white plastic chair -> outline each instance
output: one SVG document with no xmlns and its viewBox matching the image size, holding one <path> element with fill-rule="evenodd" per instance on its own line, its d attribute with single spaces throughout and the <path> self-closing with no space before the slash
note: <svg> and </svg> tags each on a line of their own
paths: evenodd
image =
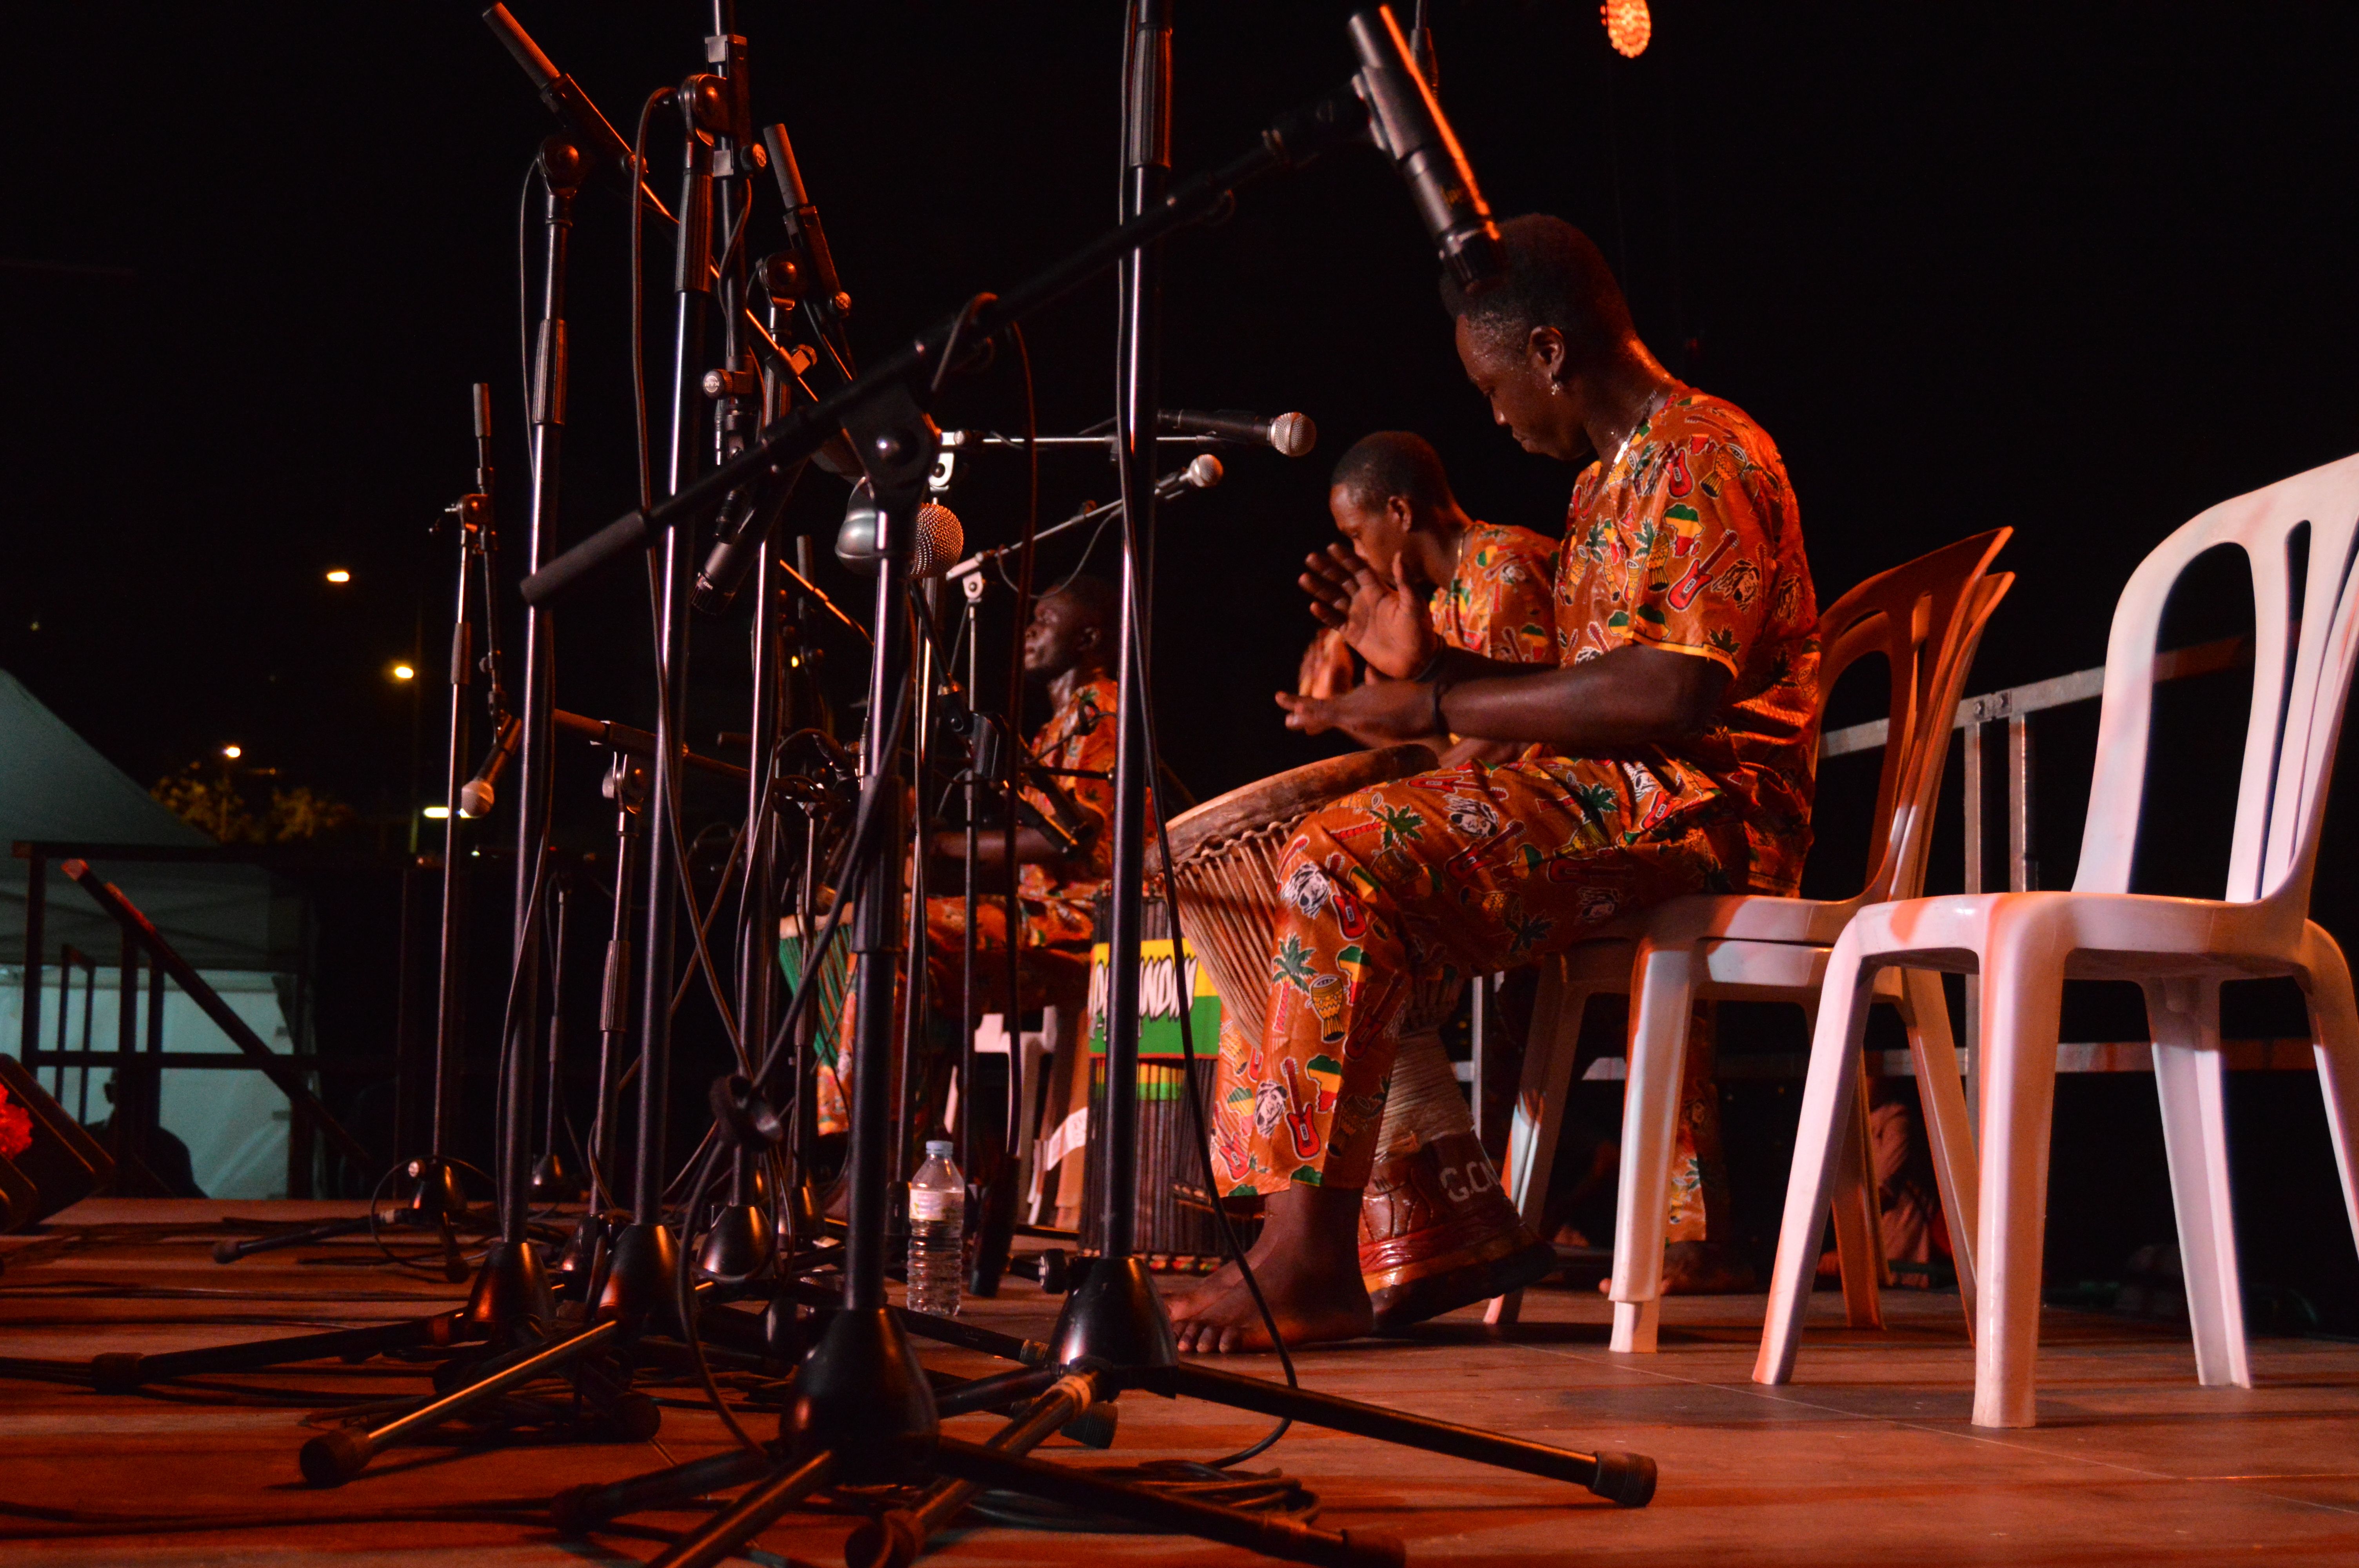
<svg viewBox="0 0 2359 1568">
<path fill-rule="evenodd" d="M 2004 528 L 1957 543 L 1867 579 L 1821 615 L 1821 693 L 1857 658 L 1878 653 L 1887 659 L 1892 700 L 1864 886 L 1857 897 L 1835 902 L 1762 895 L 1694 895 L 1668 901 L 1571 949 L 1544 974 L 1508 1145 L 1508 1188 L 1528 1222 L 1540 1223 L 1587 999 L 1599 992 L 1632 995 L 1614 1268 L 1614 1351 L 1645 1353 L 1656 1348 L 1668 1209 L 1668 1180 L 1692 1005 L 1699 997 L 1787 1001 L 1814 1012 L 1829 951 L 1857 908 L 1921 890 L 1930 826 L 1953 715 L 1981 632 L 2013 578 L 1984 573 L 2011 532 Z M 1969 1135 L 1961 1079 L 1939 977 L 1895 973 L 1882 992 L 1906 1022 L 1936 1151 Z M 1881 1247 L 1862 1109 L 1847 1150 L 1836 1231 L 1847 1302 L 1855 1325 L 1880 1325 Z M 1513 1321 L 1519 1301 L 1508 1295 L 1491 1303 L 1489 1321 Z M 1962 1288 L 1972 1297 L 1972 1259 L 1963 1248 L 1957 1258 Z M 1942 1199 L 1956 1215 L 1962 1196 L 1943 1189 Z"/>
<path fill-rule="evenodd" d="M 2352 557 L 2359 537 L 2359 457 L 2349 458 L 2210 509 L 2177 531 L 2144 561 L 2125 589 L 2112 625 L 2087 824 L 2074 891 L 1924 898 L 1863 910 L 1844 932 L 1828 966 L 1756 1380 L 1781 1384 L 1792 1374 L 1840 1130 L 1847 1122 L 1871 973 L 1890 964 L 1979 975 L 1983 1039 L 1975 1425 L 2032 1426 L 2041 1261 L 2061 986 L 2069 979 L 2136 979 L 2145 989 L 2200 1382 L 2250 1386 L 2228 1192 L 2218 1000 L 2222 980 L 2291 976 L 2308 998 L 2319 1070 L 2347 1209 L 2359 1235 L 2352 1139 L 2359 1130 L 2359 1025 L 2348 968 L 2333 938 L 2306 917 L 2316 849 L 2359 630 Z M 2191 559 L 2217 546 L 2240 546 L 2249 558 L 2256 598 L 2256 668 L 2227 886 L 2222 902 L 2128 893 L 2146 772 L 2157 638 L 2167 595 Z M 2293 535 L 2309 527 L 2306 587 L 2292 580 Z"/>
</svg>

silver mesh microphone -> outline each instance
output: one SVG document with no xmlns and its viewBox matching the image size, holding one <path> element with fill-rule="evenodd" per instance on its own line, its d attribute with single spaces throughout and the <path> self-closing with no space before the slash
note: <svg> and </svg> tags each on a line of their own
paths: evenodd
<svg viewBox="0 0 2359 1568">
<path fill-rule="evenodd" d="M 921 505 L 916 520 L 916 537 L 910 556 L 909 575 L 913 581 L 940 575 L 963 553 L 963 528 L 955 513 L 930 499 Z M 835 554 L 846 567 L 863 575 L 874 575 L 879 557 L 876 546 L 878 516 L 869 483 L 864 478 L 853 487 L 835 545 Z"/>
</svg>

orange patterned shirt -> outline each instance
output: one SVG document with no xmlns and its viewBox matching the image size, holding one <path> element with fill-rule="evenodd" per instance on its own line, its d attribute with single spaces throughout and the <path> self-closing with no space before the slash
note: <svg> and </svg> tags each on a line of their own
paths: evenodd
<svg viewBox="0 0 2359 1568">
<path fill-rule="evenodd" d="M 1019 871 L 1018 895 L 1038 938 L 1052 944 L 1088 943 L 1094 930 L 1093 900 L 1111 877 L 1114 791 L 1112 777 L 1117 752 L 1117 683 L 1108 676 L 1079 685 L 1036 734 L 1030 747 L 1033 757 L 1045 767 L 1106 775 L 1103 777 L 1058 777 L 1058 784 L 1100 826 L 1079 863 L 1025 863 Z M 1045 819 L 1057 820 L 1049 800 L 1038 791 L 1027 788 L 1021 793 Z"/>
<path fill-rule="evenodd" d="M 1737 891 L 1796 893 L 1810 842 L 1819 709 L 1817 609 L 1795 502 L 1776 443 L 1745 414 L 1728 402 L 1680 386 L 1668 404 L 1637 427 L 1613 462 L 1593 462 L 1573 490 L 1556 585 L 1556 640 L 1560 661 L 1570 665 L 1633 643 L 1713 660 L 1733 676 L 1712 727 L 1674 747 L 1638 747 L 1615 759 L 1629 784 L 1633 840 L 1702 830 Z"/>
<path fill-rule="evenodd" d="M 1451 581 L 1434 590 L 1428 606 L 1431 626 L 1441 641 L 1451 647 L 1506 663 L 1548 664 L 1556 662 L 1556 627 L 1552 589 L 1557 546 L 1544 535 L 1524 528 L 1474 523 L 1467 528 Z"/>
</svg>

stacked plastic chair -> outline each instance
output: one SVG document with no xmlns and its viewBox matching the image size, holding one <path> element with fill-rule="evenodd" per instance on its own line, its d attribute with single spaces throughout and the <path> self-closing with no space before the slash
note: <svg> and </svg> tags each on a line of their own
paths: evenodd
<svg viewBox="0 0 2359 1568">
<path fill-rule="evenodd" d="M 2041 1262 L 2061 989 L 2066 979 L 2134 979 L 2145 991 L 2200 1381 L 2250 1386 L 2227 1178 L 2219 988 L 2223 980 L 2290 976 L 2308 998 L 2320 1075 L 2348 1214 L 2359 1235 L 2353 1141 L 2359 1129 L 2359 1025 L 2348 968 L 2336 942 L 2307 915 L 2332 760 L 2359 643 L 2353 554 L 2359 544 L 2359 457 L 2352 457 L 2212 508 L 2172 534 L 2135 572 L 2118 603 L 2108 647 L 2096 762 L 2073 890 L 1920 898 L 1862 909 L 1843 932 L 1826 971 L 1756 1380 L 1779 1384 L 1790 1378 L 1853 1101 L 1873 976 L 1887 967 L 1979 974 L 1982 1026 L 1980 1163 L 1955 1139 L 1934 1151 L 1945 1187 L 1979 1187 L 1979 1206 L 1952 1207 L 1953 1235 L 1974 1234 L 1978 1269 L 1974 1423 L 1996 1428 L 2034 1425 Z M 2147 773 L 2157 643 L 2167 595 L 2196 557 L 2225 545 L 2248 556 L 2256 598 L 2256 667 L 2227 883 L 2219 901 L 2129 892 Z"/>
</svg>

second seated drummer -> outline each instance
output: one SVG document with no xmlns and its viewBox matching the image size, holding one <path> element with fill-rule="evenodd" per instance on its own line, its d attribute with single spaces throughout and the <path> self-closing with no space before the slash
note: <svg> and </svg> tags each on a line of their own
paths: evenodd
<svg viewBox="0 0 2359 1568">
<path fill-rule="evenodd" d="M 1458 503 L 1438 453 L 1424 438 L 1408 431 L 1377 431 L 1360 439 L 1339 460 L 1332 476 L 1328 507 L 1343 541 L 1309 558 L 1302 584 L 1319 604 L 1332 592 L 1328 586 L 1364 570 L 1402 600 L 1395 613 L 1409 613 L 1419 605 L 1440 643 L 1502 662 L 1552 665 L 1556 662 L 1552 585 L 1556 546 L 1531 529 L 1476 522 Z M 1360 679 L 1343 614 L 1332 614 L 1305 655 L 1299 695 L 1333 697 Z M 1429 738 L 1445 762 L 1512 760 L 1520 749 L 1512 743 L 1437 736 Z"/>
<path fill-rule="evenodd" d="M 1325 697 L 1348 689 L 1359 676 L 1350 641 L 1350 597 L 1338 587 L 1363 576 L 1397 601 L 1388 610 L 1401 615 L 1422 614 L 1441 644 L 1504 663 L 1555 665 L 1554 542 L 1529 529 L 1475 522 L 1458 503 L 1439 454 L 1423 438 L 1408 431 L 1378 431 L 1346 450 L 1332 472 L 1328 506 L 1343 542 L 1308 558 L 1303 584 L 1327 625 L 1306 658 L 1302 695 Z M 1387 1102 L 1361 1212 L 1357 1256 L 1376 1327 L 1389 1331 L 1536 1281 L 1555 1270 L 1555 1250 L 1527 1227 L 1502 1189 L 1453 1080 L 1426 1083 L 1445 1065 L 1436 1041 L 1428 1049 L 1425 1073 Z M 1429 1024 L 1454 1011 L 1467 977 L 1445 951 L 1417 975 L 1405 1022 Z M 1517 743 L 1436 734 L 1423 737 L 1446 763 L 1512 761 L 1524 749 Z"/>
<path fill-rule="evenodd" d="M 1739 408 L 1672 378 L 1638 339 L 1619 287 L 1592 241 L 1562 220 L 1531 215 L 1501 225 L 1506 273 L 1477 296 L 1443 285 L 1462 364 L 1495 416 L 1527 450 L 1580 463 L 1555 581 L 1556 666 L 1516 665 L 1447 648 L 1397 586 L 1354 582 L 1354 643 L 1388 679 L 1323 698 L 1279 695 L 1289 727 L 1379 744 L 1445 733 L 1523 744 L 1523 761 L 1461 765 L 1357 793 L 1310 816 L 1283 857 L 1265 1039 L 1223 1041 L 1212 1151 L 1227 1195 L 1262 1198 L 1268 1217 L 1249 1260 L 1288 1344 L 1353 1337 L 1374 1322 L 1355 1244 L 1397 1043 L 1392 1027 L 1416 975 L 1444 953 L 1469 973 L 1493 973 L 1565 948 L 1621 914 L 1690 892 L 1796 894 L 1810 838 L 1820 663 L 1816 605 L 1796 505 L 1776 443 Z M 1222 1352 L 1266 1345 L 1254 1301 L 1229 1267 L 1177 1305 L 1181 1348 Z M 1310 1005 L 1312 985 L 1341 980 L 1342 1007 Z"/>
</svg>

